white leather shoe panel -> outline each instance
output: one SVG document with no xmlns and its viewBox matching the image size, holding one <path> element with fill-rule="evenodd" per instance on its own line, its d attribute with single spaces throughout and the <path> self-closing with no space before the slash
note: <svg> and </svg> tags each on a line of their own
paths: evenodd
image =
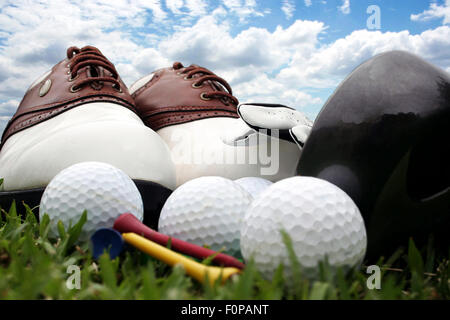
<svg viewBox="0 0 450 320">
<path fill-rule="evenodd" d="M 247 130 L 241 119 L 225 118 L 209 118 L 158 129 L 158 134 L 163 138 L 172 152 L 172 159 L 176 166 L 177 186 L 189 180 L 202 176 L 221 176 L 232 179 L 248 176 L 259 176 L 274 181 L 295 175 L 297 165 L 301 152 L 296 144 L 276 139 L 277 143 L 272 143 L 266 135 L 257 134 L 252 137 L 253 141 L 235 146 L 231 145 L 229 141 L 240 141 L 243 135 Z M 269 148 L 274 148 L 274 157 L 267 156 Z M 253 139 L 257 137 L 257 142 Z M 275 149 L 278 144 L 278 150 Z"/>
<path fill-rule="evenodd" d="M 3 190 L 21 190 L 46 186 L 53 177 L 61 170 L 75 163 L 86 161 L 96 161 L 105 162 L 120 168 L 132 178 L 155 182 L 171 189 L 175 187 L 175 169 L 167 146 L 157 133 L 145 126 L 141 120 L 136 114 L 122 106 L 110 103 L 92 103 L 74 108 L 44 122 L 17 133 L 8 139 L 0 153 L 0 177 L 4 178 Z"/>
<path fill-rule="evenodd" d="M 131 95 L 137 90 L 144 86 L 147 82 L 151 80 L 154 74 L 155 73 L 152 73 L 138 80 L 131 85 L 129 89 L 129 92 Z"/>
</svg>

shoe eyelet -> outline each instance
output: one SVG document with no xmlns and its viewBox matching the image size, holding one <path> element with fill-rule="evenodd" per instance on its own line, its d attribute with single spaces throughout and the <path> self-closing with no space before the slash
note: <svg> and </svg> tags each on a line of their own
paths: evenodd
<svg viewBox="0 0 450 320">
<path fill-rule="evenodd" d="M 72 85 L 70 88 L 70 92 L 73 93 L 77 92 L 81 90 L 81 87 L 76 87 L 76 85 Z"/>
<path fill-rule="evenodd" d="M 196 89 L 204 87 L 203 86 L 203 84 L 198 85 L 198 84 L 194 82 L 193 84 L 192 82 L 192 87 Z"/>
<path fill-rule="evenodd" d="M 118 92 L 120 93 L 124 92 L 123 91 L 120 85 L 119 84 L 118 88 L 114 85 L 111 87 Z"/>
<path fill-rule="evenodd" d="M 203 100 L 208 101 L 212 99 L 205 96 L 208 94 L 206 92 L 202 92 L 200 95 L 200 98 Z"/>
<path fill-rule="evenodd" d="M 78 78 L 78 74 L 74 77 L 71 76 L 71 75 L 68 77 L 68 81 L 71 82 Z M 70 72 L 68 73 L 71 74 Z"/>
<path fill-rule="evenodd" d="M 185 75 L 184 80 L 191 80 L 191 78 L 189 78 L 186 76 Z"/>
</svg>

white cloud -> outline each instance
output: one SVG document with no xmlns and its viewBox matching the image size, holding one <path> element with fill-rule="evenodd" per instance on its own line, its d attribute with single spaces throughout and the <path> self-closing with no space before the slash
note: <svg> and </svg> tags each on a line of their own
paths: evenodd
<svg viewBox="0 0 450 320">
<path fill-rule="evenodd" d="M 171 65 L 172 62 L 162 55 L 161 51 L 154 48 L 142 48 L 135 54 L 130 62 L 124 63 L 119 63 L 115 65 L 117 69 L 123 79 L 127 79 L 126 84 L 131 85 L 135 81 L 159 68 Z"/>
<path fill-rule="evenodd" d="M 283 4 L 281 9 L 285 15 L 288 20 L 292 18 L 295 11 L 295 3 L 294 3 L 291 1 L 287 0 L 283 0 Z"/>
<path fill-rule="evenodd" d="M 249 81 L 247 81 L 240 85 L 236 93 L 242 96 L 250 97 L 252 101 L 258 102 L 275 103 L 281 103 L 302 108 L 313 105 L 318 105 L 324 102 L 321 99 L 313 96 L 301 90 L 293 84 L 292 86 L 287 86 L 279 82 L 263 73 L 261 73 Z"/>
<path fill-rule="evenodd" d="M 11 99 L 11 100 L 1 103 L 0 104 L 0 117 L 4 117 L 3 118 L 10 116 L 13 111 L 15 111 L 15 110 L 19 104 L 20 101 L 15 99 Z"/>
<path fill-rule="evenodd" d="M 82 6 L 78 6 L 67 0 L 48 3 L 42 2 L 17 1 L 12 1 L 13 6 L 3 6 L 0 16 L 0 27 L 7 35 L 0 49 L 1 62 L 14 70 L 0 86 L 0 98 L 4 100 L 5 96 L 17 91 L 24 92 L 33 79 L 64 58 L 66 49 L 72 45 L 82 46 L 89 44 L 99 47 L 105 55 L 116 63 L 130 61 L 141 48 L 133 39 L 127 31 L 127 28 L 137 28 L 143 26 L 147 17 L 157 21 L 164 16 L 158 8 L 158 1 L 147 2 L 143 5 L 126 6 L 126 2 L 116 1 L 111 4 L 99 1 L 86 3 Z M 62 15 L 61 12 L 70 12 L 70 15 Z"/>
<path fill-rule="evenodd" d="M 175 33 L 170 37 L 160 42 L 159 51 L 164 52 L 166 57 L 173 59 L 179 59 L 187 63 L 196 63 L 228 74 L 230 82 L 243 82 L 242 78 L 251 75 L 253 69 L 256 73 L 270 72 L 279 68 L 288 61 L 295 53 L 307 56 L 314 50 L 317 42 L 318 35 L 325 30 L 324 24 L 316 21 L 305 21 L 297 20 L 287 28 L 277 27 L 272 33 L 264 28 L 258 28 L 252 27 L 245 30 L 233 37 L 230 33 L 230 26 L 225 23 L 219 23 L 212 17 L 203 17 L 193 26 Z"/>
<path fill-rule="evenodd" d="M 206 9 L 207 5 L 203 0 L 186 0 L 186 6 L 188 9 L 193 15 L 198 16 L 202 15 L 206 13 Z"/>
<path fill-rule="evenodd" d="M 223 5 L 232 13 L 236 14 L 241 22 L 245 22 L 248 18 L 253 16 L 257 16 L 261 17 L 270 12 L 271 11 L 259 11 L 257 8 L 257 4 L 255 0 L 222 0 Z"/>
<path fill-rule="evenodd" d="M 186 12 L 181 10 L 184 8 L 187 10 L 187 14 L 192 17 L 196 17 L 205 14 L 207 5 L 204 0 L 166 0 L 166 6 L 172 13 L 177 15 L 186 14 Z"/>
<path fill-rule="evenodd" d="M 444 5 L 439 5 L 436 3 L 431 3 L 430 6 L 429 10 L 425 10 L 425 11 L 419 14 L 412 14 L 411 16 L 411 20 L 416 21 L 427 21 L 435 19 L 443 19 L 443 24 L 450 24 L 450 0 L 446 0 Z"/>
<path fill-rule="evenodd" d="M 312 5 L 312 0 L 304 0 L 305 6 L 309 7 L 310 6 Z"/>
<path fill-rule="evenodd" d="M 177 14 L 182 14 L 181 9 L 184 5 L 184 1 L 182 0 L 166 0 L 166 5 L 167 7 L 172 13 Z"/>
<path fill-rule="evenodd" d="M 386 32 L 362 30 L 355 31 L 346 37 L 340 39 L 329 45 L 321 47 L 308 56 L 300 55 L 294 56 L 289 66 L 281 70 L 275 80 L 284 83 L 296 82 L 299 87 L 327 88 L 334 87 L 357 66 L 377 54 L 392 50 L 405 50 L 418 55 L 431 62 L 445 69 L 450 65 L 450 27 L 443 26 L 433 30 L 429 30 L 417 35 L 412 35 L 408 31 L 396 32 Z"/>
<path fill-rule="evenodd" d="M 350 5 L 350 0 L 342 0 L 342 5 L 338 7 L 340 11 L 344 14 L 349 14 L 351 12 Z"/>
</svg>

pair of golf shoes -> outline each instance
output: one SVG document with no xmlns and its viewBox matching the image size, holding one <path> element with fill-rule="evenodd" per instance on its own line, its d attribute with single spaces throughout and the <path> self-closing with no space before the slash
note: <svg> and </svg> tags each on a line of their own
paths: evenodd
<svg viewBox="0 0 450 320">
<path fill-rule="evenodd" d="M 312 123 L 300 112 L 286 107 L 277 108 L 263 105 L 240 105 L 229 84 L 209 70 L 195 65 L 186 67 L 177 62 L 171 67 L 158 70 L 137 81 L 128 89 L 120 77 L 114 65 L 95 47 L 87 46 L 82 48 L 70 47 L 67 51 L 67 57 L 35 81 L 28 89 L 16 112 L 4 130 L 0 148 L 0 178 L 4 179 L 1 186 L 0 203 L 5 209 L 13 198 L 32 206 L 37 205 L 45 187 L 56 174 L 73 164 L 86 161 L 96 161 L 108 163 L 122 170 L 132 178 L 143 196 L 146 215 L 155 216 L 172 190 L 183 183 L 196 177 L 212 175 L 235 179 L 245 176 L 263 176 L 273 181 L 295 175 L 301 150 L 288 133 L 291 127 L 298 126 L 301 147 L 311 127 Z M 268 134 L 260 135 L 253 123 L 269 122 L 269 118 L 276 119 L 277 125 L 286 139 L 271 139 Z M 257 155 L 262 144 L 265 150 L 276 149 L 281 158 L 274 161 L 274 169 L 264 176 L 264 169 L 268 165 L 266 159 Z M 248 118 L 250 126 L 245 122 L 242 118 Z"/>
</svg>

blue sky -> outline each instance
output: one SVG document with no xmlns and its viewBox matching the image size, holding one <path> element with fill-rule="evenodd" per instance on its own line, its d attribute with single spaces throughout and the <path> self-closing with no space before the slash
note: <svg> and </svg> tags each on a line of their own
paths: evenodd
<svg viewBox="0 0 450 320">
<path fill-rule="evenodd" d="M 378 53 L 398 49 L 409 51 L 450 72 L 450 0 L 284 0 L 278 1 L 260 0 L 139 0 L 103 0 L 81 1 L 68 0 L 50 1 L 0 0 L 0 132 L 15 111 L 26 90 L 34 80 L 65 57 L 65 50 L 72 45 L 93 45 L 99 47 L 106 56 L 115 63 L 120 75 L 128 85 L 158 68 L 170 66 L 175 60 L 187 64 L 194 63 L 207 67 L 230 82 L 236 96 L 242 102 L 273 102 L 293 106 L 313 120 L 341 80 L 358 65 Z M 369 5 L 377 5 L 380 11 L 380 30 L 369 30 L 367 26 Z"/>
</svg>

